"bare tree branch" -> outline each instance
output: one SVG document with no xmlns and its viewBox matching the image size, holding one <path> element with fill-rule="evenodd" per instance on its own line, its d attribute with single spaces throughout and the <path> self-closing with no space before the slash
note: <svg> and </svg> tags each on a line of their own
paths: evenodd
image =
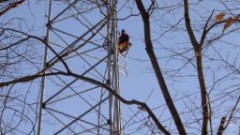
<svg viewBox="0 0 240 135">
<path fill-rule="evenodd" d="M 217 135 L 222 135 L 224 131 L 226 122 L 226 116 L 222 117 L 222 118 L 220 122 L 220 124 L 218 130 Z"/>
<path fill-rule="evenodd" d="M 219 126 L 217 135 L 222 135 L 224 132 L 226 128 L 227 128 L 233 117 L 233 115 L 235 111 L 240 100 L 240 96 L 239 96 L 233 108 L 232 109 L 229 117 L 227 121 L 226 119 L 226 115 L 225 117 L 222 117 L 221 121 Z"/>
<path fill-rule="evenodd" d="M 6 2 L 10 0 L 0 0 L 0 3 Z"/>
<path fill-rule="evenodd" d="M 169 109 L 174 120 L 176 126 L 178 130 L 179 134 L 184 135 L 186 134 L 186 132 L 181 120 L 181 119 L 174 104 L 170 94 L 167 86 L 164 79 L 162 72 L 158 63 L 157 58 L 153 49 L 153 45 L 152 45 L 150 25 L 149 15 L 146 11 L 144 6 L 141 0 L 135 0 L 138 8 L 142 17 L 144 25 L 144 34 L 146 50 L 151 62 L 155 72 L 159 85 L 161 88 L 164 98 Z M 165 134 L 169 134 L 168 130 Z"/>
<path fill-rule="evenodd" d="M 192 28 L 191 23 L 189 12 L 189 2 L 188 0 L 184 0 L 184 12 L 185 10 L 184 14 L 185 18 L 184 16 L 185 20 L 185 23 L 189 37 L 194 49 L 196 49 L 196 45 L 198 45 L 198 43 Z"/>
<path fill-rule="evenodd" d="M 197 70 L 199 83 L 200 87 L 201 95 L 201 100 L 203 120 L 202 125 L 202 135 L 207 135 L 208 133 L 208 128 L 210 116 L 209 100 L 208 98 L 204 75 L 203 70 L 202 50 L 202 45 L 198 43 L 194 34 L 191 24 L 189 10 L 189 2 L 188 0 L 184 0 L 184 8 L 185 14 L 184 12 L 185 18 L 185 23 L 187 31 L 188 34 L 192 45 L 195 51 L 195 55 L 197 64 Z M 205 25 L 205 27 L 201 41 L 202 42 L 205 40 L 206 36 L 206 28 L 209 20 L 208 20 Z M 210 17 L 211 19 L 211 16 Z"/>
<path fill-rule="evenodd" d="M 18 6 L 24 2 L 26 0 L 21 0 L 10 4 L 8 7 L 1 11 L 0 12 L 0 16 L 1 16 L 6 13 L 10 10 L 17 7 Z M 3 1 L 0 1 L 1 2 L 6 2 L 7 0 Z"/>
<path fill-rule="evenodd" d="M 50 46 L 49 45 L 45 40 L 36 36 L 30 35 L 24 32 L 19 31 L 12 29 L 7 28 L 3 28 L 1 29 L 5 31 L 6 30 L 12 31 L 23 34 L 25 36 L 27 36 L 27 38 L 25 38 L 25 39 L 29 39 L 30 38 L 35 39 L 41 42 L 55 54 L 57 58 L 61 61 L 65 68 L 66 68 L 67 72 L 70 72 L 70 70 L 67 64 L 63 59 L 60 55 L 59 57 L 59 54 Z M 22 39 L 24 40 L 20 40 L 20 42 L 26 41 L 24 39 Z M 46 68 L 49 68 L 50 65 L 49 64 Z M 13 44 L 14 45 L 17 43 Z M 47 69 L 43 69 L 45 70 Z"/>
<path fill-rule="evenodd" d="M 152 111 L 145 103 L 136 100 L 132 100 L 130 101 L 125 99 L 116 93 L 115 90 L 114 90 L 105 84 L 96 80 L 86 77 L 76 74 L 72 73 L 58 72 L 51 72 L 53 73 L 39 74 L 31 75 L 20 78 L 13 80 L 5 82 L 0 83 L 0 87 L 4 87 L 13 84 L 21 83 L 25 83 L 31 81 L 32 81 L 38 78 L 50 76 L 57 75 L 61 75 L 65 76 L 74 77 L 80 80 L 81 80 L 94 84 L 98 86 L 100 86 L 108 90 L 108 91 L 122 102 L 128 105 L 137 105 L 143 108 L 149 115 L 153 120 L 156 125 L 157 125 L 158 129 L 167 135 L 169 135 L 171 134 L 167 131 L 166 130 Z"/>
<path fill-rule="evenodd" d="M 213 15 L 214 11 L 213 11 L 206 22 L 204 27 L 203 30 L 202 36 L 200 41 L 200 45 L 203 46 L 205 40 L 208 32 L 207 30 L 209 22 L 211 19 Z"/>
</svg>

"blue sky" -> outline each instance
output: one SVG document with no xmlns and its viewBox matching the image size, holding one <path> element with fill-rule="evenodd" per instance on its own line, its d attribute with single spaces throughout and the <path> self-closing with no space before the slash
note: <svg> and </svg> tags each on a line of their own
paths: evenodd
<svg viewBox="0 0 240 135">
<path fill-rule="evenodd" d="M 197 107 L 192 104 L 187 104 L 192 101 L 198 105 L 200 100 L 199 93 L 199 87 L 197 82 L 196 71 L 193 65 L 195 65 L 194 60 L 177 73 L 176 76 L 172 76 L 176 71 L 169 72 L 185 65 L 186 61 L 183 57 L 173 56 L 174 52 L 181 52 L 191 48 L 187 34 L 184 28 L 184 21 L 182 20 L 176 28 L 169 32 L 165 33 L 170 25 L 175 23 L 183 17 L 183 9 L 176 7 L 169 11 L 155 11 L 151 20 L 152 24 L 152 33 L 154 46 L 162 69 L 165 73 L 166 81 L 173 97 L 176 101 L 176 105 L 179 111 L 183 113 L 182 117 L 187 122 L 192 120 L 187 118 L 190 109 Z M 147 55 L 145 49 L 143 33 L 143 25 L 140 16 L 118 21 L 118 30 L 125 29 L 130 36 L 130 40 L 133 45 L 130 50 L 128 56 L 128 76 L 120 75 L 120 85 L 121 95 L 128 100 L 135 99 L 145 102 L 152 108 L 162 106 L 154 111 L 158 117 L 168 125 L 170 129 L 175 129 L 172 123 L 160 90 Z M 218 61 L 211 62 L 207 57 L 218 58 L 217 53 L 213 53 L 215 49 L 219 50 L 222 55 L 227 55 L 232 58 L 238 55 L 238 47 L 229 45 L 238 42 L 238 33 L 226 37 L 214 44 L 214 48 L 208 47 L 205 52 L 206 60 L 204 64 L 206 68 L 205 72 L 208 87 L 211 88 L 213 80 L 220 78 L 229 72 L 230 68 L 217 63 Z M 9 12 L 7 16 L 2 17 L 1 20 L 5 21 L 14 16 L 25 18 L 26 25 L 34 30 L 28 33 L 40 36 L 45 36 L 46 29 L 45 25 L 47 20 L 46 16 L 47 10 L 46 2 L 32 2 L 26 3 L 19 7 Z M 191 13 L 195 28 L 202 28 L 205 21 L 209 15 L 209 11 L 216 10 L 214 15 L 226 9 L 216 1 L 206 2 L 192 8 Z M 70 19 L 52 25 L 56 28 L 75 35 L 82 35 L 87 29 L 82 25 L 78 26 L 79 22 L 75 20 Z M 82 100 L 77 103 L 79 98 L 75 97 L 67 101 L 53 106 L 57 107 L 67 106 L 63 108 L 77 116 L 89 106 L 87 105 L 75 107 L 83 102 Z M 219 98 L 222 91 L 227 93 L 235 88 L 224 89 L 224 88 L 238 84 L 238 76 L 232 76 L 227 80 L 222 82 L 217 88 L 213 90 L 213 99 Z M 56 91 L 64 86 L 57 78 L 50 78 L 47 82 L 46 98 Z M 73 71 L 82 72 L 89 67 L 81 63 L 85 61 L 78 57 L 75 57 L 67 60 Z M 88 53 L 92 57 L 83 56 L 92 64 L 104 56 L 106 50 L 101 49 Z M 129 15 L 130 11 L 131 3 L 127 3 L 126 8 L 120 8 L 125 3 L 119 2 L 119 12 L 118 17 L 123 18 Z M 99 14 L 98 10 L 93 10 L 95 11 L 85 16 L 93 25 L 104 16 Z M 138 108 L 123 105 L 123 113 L 126 118 L 133 115 L 131 108 L 137 113 Z M 72 86 L 75 90 L 91 88 L 91 86 L 80 81 Z M 106 31 L 102 29 L 101 34 L 96 36 L 93 41 L 100 45 L 104 41 L 103 37 Z M 96 91 L 83 94 L 84 97 L 94 103 Z M 52 33 L 50 40 L 54 43 L 59 43 L 64 46 L 63 42 L 58 39 L 56 34 Z M 53 16 L 61 10 L 62 5 L 54 5 Z M 69 45 L 75 39 L 60 34 Z M 103 73 L 107 64 L 103 62 L 98 68 Z M 183 56 L 190 58 L 194 55 L 192 51 L 183 54 Z M 212 32 L 212 36 L 221 31 L 222 27 L 218 27 Z M 22 21 L 20 25 L 16 25 L 17 29 L 21 26 L 24 31 L 26 27 Z M 45 119 L 50 121 L 45 123 L 56 126 L 49 120 L 47 115 Z M 58 51 L 62 50 L 62 47 L 53 46 Z M 223 101 L 215 102 L 218 104 L 229 99 L 227 96 Z M 136 7 L 132 10 L 134 14 L 138 13 Z M 69 83 L 70 78 L 61 78 Z M 65 94 L 73 94 L 69 89 Z M 55 55 L 49 53 L 49 59 Z M 92 113 L 86 119 L 90 121 Z M 43 131 L 49 133 L 51 129 L 43 130 Z M 172 1 L 164 3 L 169 6 Z M 60 64 L 55 67 L 62 69 Z M 224 41 L 227 41 L 231 43 L 227 45 Z M 226 111 L 228 108 L 224 108 L 218 107 Z M 201 35 L 197 34 L 198 41 Z M 216 120 L 215 129 L 219 120 Z M 36 83 L 33 88 L 37 87 L 38 83 Z M 87 46 L 82 49 L 90 49 Z M 233 106 L 232 101 L 228 105 Z M 199 110 L 195 114 L 201 114 Z M 89 73 L 88 76 L 95 77 Z M 214 19 L 210 22 L 214 24 Z M 65 96 L 64 94 L 57 98 Z M 147 114 L 141 114 L 143 117 Z M 85 19 L 81 20 L 86 23 Z M 217 91 L 222 88 L 221 92 Z M 74 10 L 69 12 L 71 14 Z M 82 106 L 84 109 L 80 110 Z M 221 112 L 216 110 L 217 113 Z M 178 100 L 183 98 L 183 100 Z"/>
</svg>

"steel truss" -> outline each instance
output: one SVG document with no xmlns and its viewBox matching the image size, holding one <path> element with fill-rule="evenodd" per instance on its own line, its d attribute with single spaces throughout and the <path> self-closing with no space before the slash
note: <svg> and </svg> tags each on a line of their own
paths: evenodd
<svg viewBox="0 0 240 135">
<path fill-rule="evenodd" d="M 119 94 L 119 72 L 118 57 L 117 40 L 118 36 L 117 27 L 117 14 L 116 10 L 117 0 L 99 1 L 94 1 L 94 2 L 82 0 L 67 1 L 55 1 L 49 0 L 49 10 L 46 36 L 45 41 L 59 54 L 57 56 L 46 49 L 45 50 L 44 68 L 48 68 L 47 72 L 66 71 L 59 58 L 60 57 L 64 60 L 72 72 L 76 73 L 79 75 L 91 78 L 108 85 Z M 119 135 L 123 134 L 121 130 L 122 129 L 120 103 L 118 99 L 117 99 L 100 86 L 95 85 L 75 78 L 57 75 L 42 78 L 38 126 L 38 134 L 59 134 L 64 135 L 89 134 L 104 134 Z"/>
</svg>

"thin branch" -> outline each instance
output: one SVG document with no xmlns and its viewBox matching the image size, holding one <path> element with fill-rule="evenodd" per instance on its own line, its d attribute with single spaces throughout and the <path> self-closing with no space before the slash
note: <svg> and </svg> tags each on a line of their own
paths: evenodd
<svg viewBox="0 0 240 135">
<path fill-rule="evenodd" d="M 225 130 L 227 128 L 231 121 L 233 117 L 234 113 L 237 108 L 238 105 L 240 101 L 240 96 L 239 96 L 234 106 L 231 111 L 230 115 L 226 124 L 223 130 Z"/>
<path fill-rule="evenodd" d="M 67 72 L 71 72 L 67 64 L 62 58 L 60 55 L 59 57 L 59 55 L 47 42 L 43 39 L 36 36 L 30 35 L 26 33 L 12 29 L 6 28 L 1 28 L 4 30 L 8 30 L 16 32 L 25 35 L 23 36 L 27 36 L 27 38 L 30 38 L 38 40 L 41 42 L 54 53 L 54 56 L 55 54 L 57 58 L 61 61 L 65 68 L 66 68 Z M 47 68 L 49 68 L 48 66 Z"/>
<path fill-rule="evenodd" d="M 195 50 L 197 48 L 195 47 L 199 44 L 198 43 L 194 34 L 191 24 L 190 16 L 189 11 L 189 2 L 188 0 L 184 0 L 184 14 L 185 18 L 184 16 L 185 20 L 185 24 L 187 29 L 187 32 L 189 36 L 191 42 Z"/>
<path fill-rule="evenodd" d="M 12 3 L 6 8 L 0 12 L 0 16 L 1 16 L 6 13 L 10 10 L 17 7 L 18 6 L 24 2 L 26 0 L 22 0 L 17 2 Z M 2 0 L 1 2 L 3 2 Z M 7 0 L 5 0 L 5 1 L 6 1 Z"/>
<path fill-rule="evenodd" d="M 0 3 L 3 3 L 8 1 L 10 0 L 0 0 Z"/>
<path fill-rule="evenodd" d="M 211 18 L 212 18 L 212 16 L 214 12 L 214 9 L 211 14 L 205 24 L 202 35 L 200 43 L 201 46 L 203 46 L 203 44 L 206 38 L 208 32 L 207 28 Z"/>
<path fill-rule="evenodd" d="M 151 0 L 151 4 L 148 9 L 147 12 L 148 15 L 151 15 L 153 13 L 155 4 L 156 4 L 156 0 Z"/>
<path fill-rule="evenodd" d="M 5 87 L 11 85 L 11 84 L 24 83 L 35 80 L 36 79 L 43 77 L 50 76 L 62 75 L 65 76 L 77 78 L 77 79 L 85 81 L 102 87 L 109 91 L 111 94 L 117 98 L 122 102 L 128 105 L 135 105 L 140 106 L 146 110 L 146 111 L 152 119 L 157 126 L 159 130 L 166 134 L 166 135 L 170 135 L 170 134 L 159 121 L 158 119 L 149 107 L 145 103 L 135 100 L 127 100 L 122 97 L 115 92 L 115 90 L 114 90 L 107 85 L 103 83 L 98 81 L 91 78 L 86 77 L 76 74 L 72 73 L 58 72 L 50 72 L 52 73 L 40 74 L 36 74 L 27 76 L 13 80 L 5 82 L 0 83 L 0 87 Z"/>
</svg>

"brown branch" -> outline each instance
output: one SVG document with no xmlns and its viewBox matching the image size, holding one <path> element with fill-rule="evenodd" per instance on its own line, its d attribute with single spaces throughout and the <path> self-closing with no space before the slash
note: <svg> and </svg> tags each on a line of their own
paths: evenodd
<svg viewBox="0 0 240 135">
<path fill-rule="evenodd" d="M 222 117 L 218 130 L 217 135 L 222 135 L 224 131 L 226 122 L 226 116 Z"/>
<path fill-rule="evenodd" d="M 17 45 L 19 45 L 19 44 L 24 42 L 28 40 L 30 37 L 25 37 L 27 38 L 20 39 L 20 40 L 13 43 L 5 47 L 0 48 L 0 51 L 6 50 Z"/>
<path fill-rule="evenodd" d="M 202 135 L 207 135 L 208 133 L 208 128 L 210 117 L 210 111 L 208 95 L 206 87 L 204 75 L 203 68 L 202 51 L 202 47 L 197 41 L 192 29 L 191 24 L 189 12 L 189 2 L 188 0 L 184 0 L 185 22 L 186 28 L 192 45 L 195 51 L 195 54 L 197 66 L 198 79 L 200 87 L 201 95 L 202 116 L 203 117 L 202 128 Z M 204 33 L 203 31 L 202 43 L 206 37 L 206 32 Z M 205 27 L 207 27 L 207 26 L 209 19 L 206 23 Z M 203 30 L 206 31 L 206 28 Z"/>
<path fill-rule="evenodd" d="M 203 46 L 204 42 L 209 31 L 207 29 L 209 23 L 211 18 L 212 18 L 212 16 L 214 12 L 213 10 L 212 12 L 205 24 L 205 27 L 204 25 L 202 36 L 200 41 L 200 45 Z"/>
<path fill-rule="evenodd" d="M 219 127 L 217 135 L 222 135 L 223 133 L 230 123 L 233 117 L 235 111 L 240 101 L 240 96 L 239 96 L 233 108 L 232 109 L 229 117 L 227 121 L 226 119 L 226 115 L 225 117 L 222 117 Z"/>
<path fill-rule="evenodd" d="M 159 85 L 161 88 L 164 98 L 172 116 L 174 120 L 176 126 L 178 130 L 179 134 L 184 135 L 186 134 L 186 132 L 181 120 L 181 119 L 174 104 L 170 94 L 167 86 L 164 79 L 162 72 L 158 63 L 157 58 L 154 51 L 152 43 L 150 25 L 149 14 L 147 13 L 141 0 L 135 0 L 136 3 L 142 17 L 144 25 L 144 34 L 146 50 L 149 57 L 157 78 Z M 165 134 L 169 134 L 168 130 Z"/>
<path fill-rule="evenodd" d="M 155 7 L 154 7 L 156 4 L 156 0 L 151 0 L 151 4 L 146 12 L 147 12 L 148 15 L 151 15 L 153 12 Z"/>
<path fill-rule="evenodd" d="M 210 113 L 209 102 L 207 90 L 205 82 L 205 79 L 203 69 L 203 63 L 202 52 L 202 48 L 201 46 L 197 46 L 195 50 L 197 66 L 197 70 L 199 83 L 200 87 L 201 95 L 201 99 L 202 113 L 203 117 L 202 128 L 202 135 L 207 135 L 208 133 L 208 125 L 210 117 Z"/>
<path fill-rule="evenodd" d="M 10 0 L 0 0 L 0 3 L 3 3 L 8 1 Z"/>
<path fill-rule="evenodd" d="M 15 32 L 22 34 L 27 37 L 26 39 L 32 38 L 33 39 L 37 40 L 41 42 L 49 49 L 51 50 L 49 51 L 52 51 L 54 55 L 56 55 L 57 58 L 61 61 L 65 68 L 66 68 L 67 72 L 71 72 L 67 64 L 63 59 L 50 45 L 43 39 L 36 36 L 31 35 L 21 31 L 19 31 L 12 29 L 6 28 L 2 28 L 3 31 L 7 30 Z M 46 69 L 44 69 L 40 72 L 46 71 L 45 70 L 50 67 L 50 65 L 47 65 Z"/>
<path fill-rule="evenodd" d="M 10 10 L 17 7 L 18 6 L 24 2 L 26 0 L 20 0 L 20 1 L 12 3 L 6 8 L 0 12 L 0 16 L 1 16 L 6 13 Z"/>
<path fill-rule="evenodd" d="M 208 32 L 214 28 L 214 27 L 219 25 L 222 24 L 226 23 L 226 20 L 222 20 L 224 21 L 219 21 L 218 23 L 218 21 L 209 26 L 209 28 L 207 29 L 207 33 Z"/>
<path fill-rule="evenodd" d="M 211 102 L 208 102 L 209 109 L 209 113 L 210 117 L 209 117 L 210 131 L 211 135 L 213 135 L 213 128 L 212 125 L 213 127 L 212 120 L 212 114 L 213 112 L 212 111 Z M 210 93 L 210 91 L 207 95 L 208 101 L 210 101 L 210 96 L 209 98 Z"/>
<path fill-rule="evenodd" d="M 69 73 L 61 72 L 50 72 L 52 73 L 40 74 L 36 74 L 27 76 L 13 80 L 5 82 L 0 83 L 0 87 L 4 87 L 8 86 L 12 84 L 23 83 L 35 80 L 36 79 L 43 77 L 52 76 L 60 75 L 77 78 L 77 79 L 85 81 L 89 83 L 96 84 L 94 85 L 100 86 L 104 88 L 110 92 L 111 94 L 117 98 L 122 102 L 128 105 L 136 105 L 142 107 L 149 115 L 157 126 L 159 130 L 166 134 L 166 135 L 170 135 L 170 133 L 168 133 L 164 127 L 158 120 L 158 119 L 149 107 L 145 103 L 135 100 L 127 100 L 122 97 L 115 92 L 115 90 L 114 90 L 107 85 L 103 83 L 93 79 L 76 74 L 68 72 Z"/>
<path fill-rule="evenodd" d="M 194 34 L 193 30 L 191 26 L 191 22 L 189 12 L 189 4 L 188 0 L 184 0 L 184 13 L 185 23 L 187 30 L 187 32 L 189 36 L 191 42 L 194 48 L 195 49 L 198 44 L 198 43 Z"/>
</svg>

